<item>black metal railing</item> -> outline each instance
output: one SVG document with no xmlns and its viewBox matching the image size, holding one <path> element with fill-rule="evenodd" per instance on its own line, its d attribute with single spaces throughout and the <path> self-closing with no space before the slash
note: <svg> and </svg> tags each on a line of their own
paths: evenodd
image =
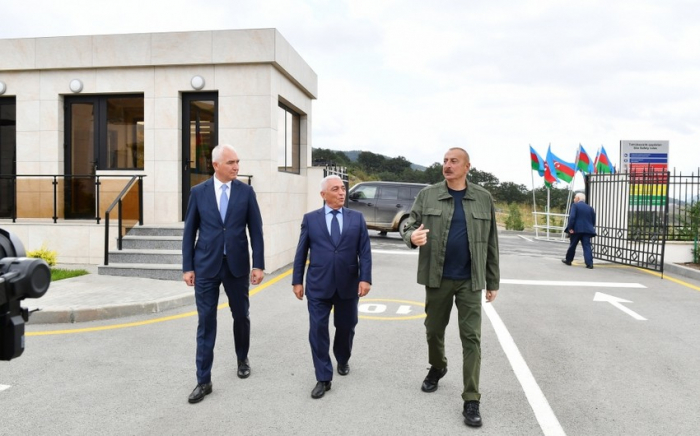
<svg viewBox="0 0 700 436">
<path fill-rule="evenodd" d="M 138 191 L 138 224 L 143 226 L 143 181 L 142 177 L 133 176 L 112 203 L 105 211 L 105 232 L 104 255 L 104 265 L 109 265 L 109 217 L 114 207 L 118 207 L 117 212 L 117 246 L 118 250 L 122 250 L 122 243 L 123 237 L 127 230 L 121 232 L 124 228 L 123 221 L 123 205 L 124 199 L 130 192 L 135 183 L 137 183 Z"/>
<path fill-rule="evenodd" d="M 675 169 L 669 176 L 668 184 L 669 214 L 667 228 L 667 240 L 674 241 L 698 241 L 698 230 L 700 226 L 700 167 L 697 174 L 684 175 L 680 172 L 676 173 Z"/>
<path fill-rule="evenodd" d="M 94 179 L 95 211 L 95 216 L 88 219 L 94 219 L 98 225 L 101 221 L 100 210 L 100 199 L 102 194 L 102 179 L 109 178 L 137 178 L 141 187 L 144 175 L 77 175 L 55 174 L 17 174 L 19 175 L 0 174 L 0 182 L 6 180 L 10 180 L 10 191 L 12 194 L 12 198 L 2 200 L 11 202 L 9 209 L 10 214 L 9 218 L 15 223 L 19 217 L 17 212 L 18 196 L 18 179 L 50 179 L 52 186 L 53 208 L 53 215 L 50 217 L 56 224 L 59 218 L 58 213 L 58 193 L 59 179 L 67 180 L 84 179 Z M 143 192 L 142 187 L 139 194 L 141 199 L 139 208 L 141 214 L 143 213 L 142 202 L 142 196 Z M 31 218 L 43 218 L 40 216 Z"/>
</svg>

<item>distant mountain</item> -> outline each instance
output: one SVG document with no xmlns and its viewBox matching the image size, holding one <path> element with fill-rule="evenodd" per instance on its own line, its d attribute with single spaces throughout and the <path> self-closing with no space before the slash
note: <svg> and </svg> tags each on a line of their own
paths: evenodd
<svg viewBox="0 0 700 436">
<path fill-rule="evenodd" d="M 362 150 L 342 151 L 333 150 L 331 151 L 344 153 L 352 162 L 357 162 L 359 154 L 362 153 Z M 426 170 L 426 167 L 417 164 L 411 163 L 411 168 L 415 170 L 424 171 Z M 388 159 L 392 159 L 393 157 L 381 155 Z"/>
</svg>

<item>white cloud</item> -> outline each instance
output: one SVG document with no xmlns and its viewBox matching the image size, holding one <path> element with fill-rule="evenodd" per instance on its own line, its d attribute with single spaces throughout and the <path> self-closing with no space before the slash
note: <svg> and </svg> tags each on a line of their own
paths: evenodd
<svg viewBox="0 0 700 436">
<path fill-rule="evenodd" d="M 530 184 L 529 143 L 542 154 L 551 142 L 553 151 L 562 158 L 572 158 L 580 142 L 592 153 L 603 144 L 615 163 L 620 139 L 670 139 L 670 165 L 688 172 L 700 166 L 698 115 L 700 111 L 700 25 L 700 6 L 693 0 L 586 1 L 534 0 L 520 2 L 473 0 L 280 0 L 128 1 L 104 4 L 85 0 L 47 1 L 29 0 L 5 4 L 0 38 L 244 28 L 277 28 L 319 76 L 319 100 L 314 103 L 313 146 L 343 150 L 362 149 L 394 156 L 400 155 L 423 166 L 439 161 L 447 148 L 461 145 L 470 151 L 474 165 L 497 176 L 502 181 Z"/>
</svg>

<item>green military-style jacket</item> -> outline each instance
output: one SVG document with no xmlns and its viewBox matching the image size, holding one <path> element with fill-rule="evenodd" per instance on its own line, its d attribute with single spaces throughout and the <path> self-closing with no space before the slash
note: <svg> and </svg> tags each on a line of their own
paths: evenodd
<svg viewBox="0 0 700 436">
<path fill-rule="evenodd" d="M 448 236 L 455 205 L 453 198 L 448 191 L 446 180 L 422 189 L 415 200 L 403 239 L 410 248 L 417 248 L 411 242 L 411 235 L 422 223 L 429 231 L 426 244 L 420 248 L 417 277 L 418 283 L 430 287 L 439 287 L 441 283 Z M 482 187 L 469 182 L 462 202 L 467 224 L 467 229 L 471 259 L 472 290 L 498 290 L 500 280 L 497 226 L 494 203 L 490 193 Z"/>
</svg>

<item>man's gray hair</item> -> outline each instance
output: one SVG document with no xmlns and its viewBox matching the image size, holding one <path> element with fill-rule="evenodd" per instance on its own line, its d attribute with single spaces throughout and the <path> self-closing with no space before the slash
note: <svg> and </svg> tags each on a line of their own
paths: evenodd
<svg viewBox="0 0 700 436">
<path fill-rule="evenodd" d="M 584 202 L 586 201 L 586 195 L 583 193 L 577 193 L 574 198 Z"/>
<path fill-rule="evenodd" d="M 237 154 L 236 150 L 235 149 L 232 145 L 228 144 L 220 144 L 216 146 L 215 146 L 212 151 L 212 162 L 220 162 L 221 155 L 224 149 L 227 149 Z"/>
<path fill-rule="evenodd" d="M 329 175 L 322 179 L 320 184 L 321 192 L 325 192 L 327 187 L 327 182 L 332 179 L 337 179 L 342 181 L 342 178 L 337 175 L 333 174 Z"/>
</svg>

